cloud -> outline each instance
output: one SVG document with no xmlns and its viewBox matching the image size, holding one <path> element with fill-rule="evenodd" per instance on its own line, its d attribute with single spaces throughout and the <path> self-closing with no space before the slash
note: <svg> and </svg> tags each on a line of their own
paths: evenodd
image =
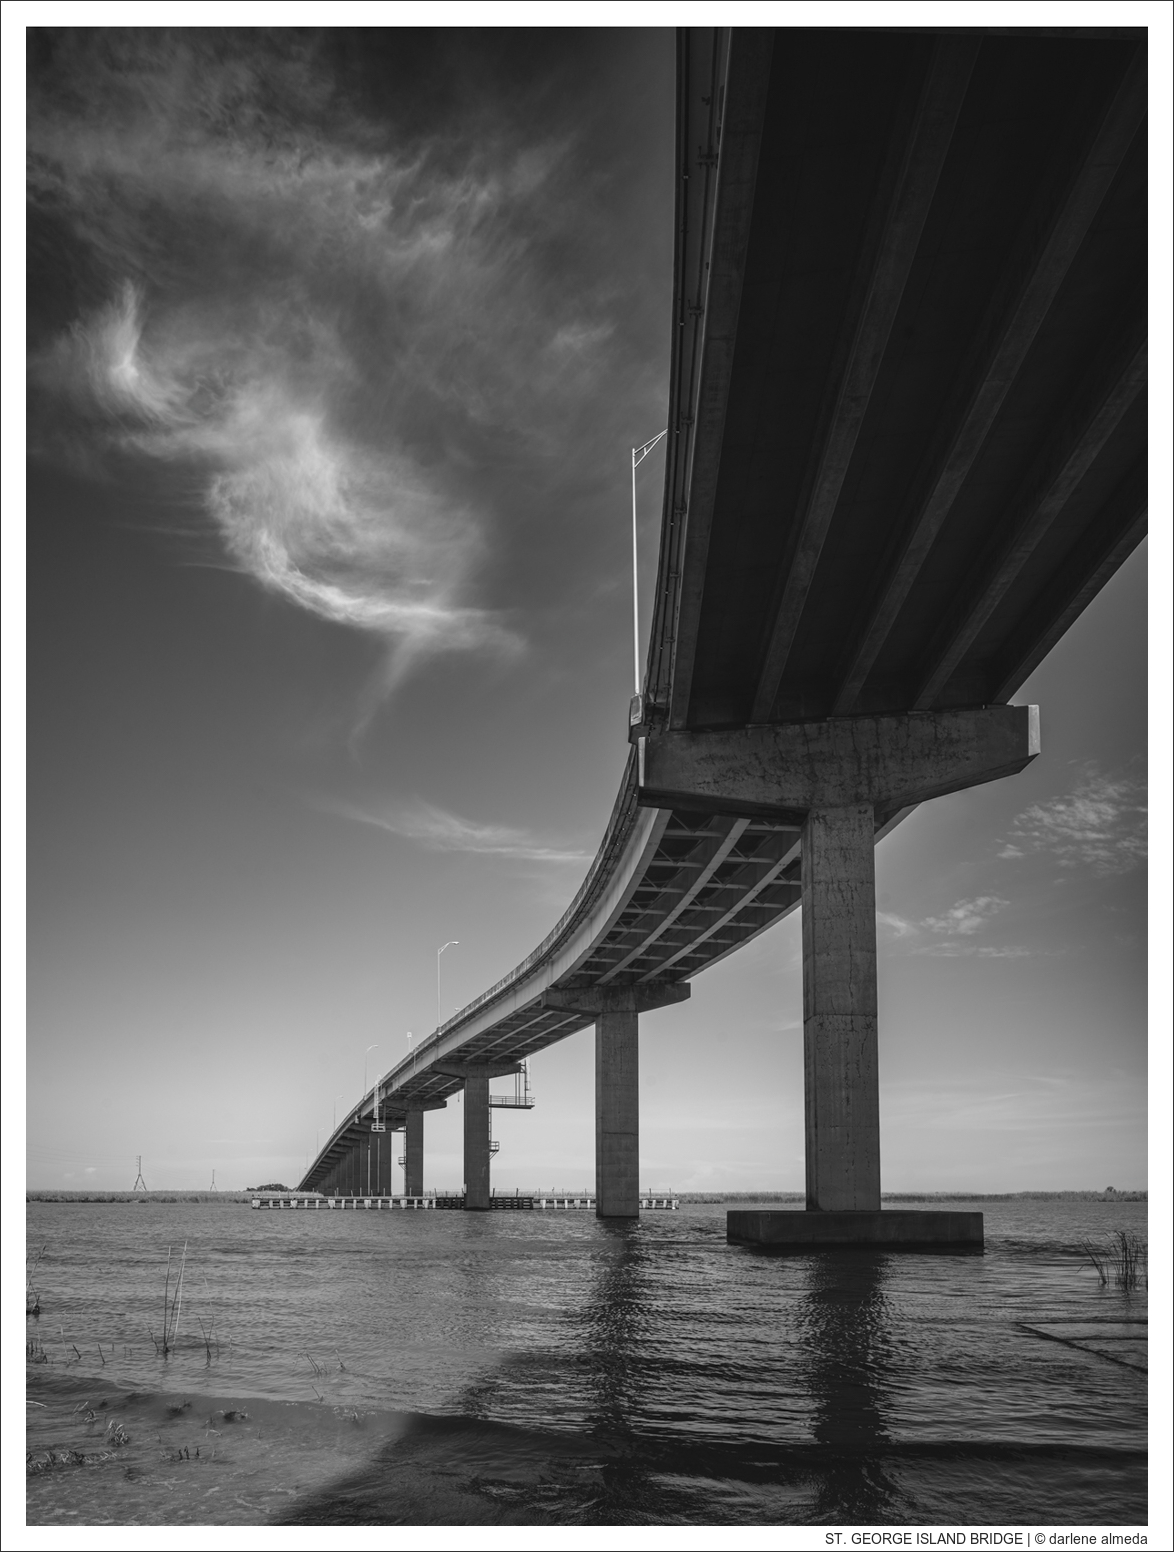
<svg viewBox="0 0 1174 1552">
<path fill-rule="evenodd" d="M 1143 865 L 1147 857 L 1145 784 L 1127 775 L 1106 776 L 1092 767 L 1086 767 L 1079 785 L 1068 794 L 1029 807 L 1017 816 L 998 856 L 1012 861 L 1034 854 L 1050 856 L 1063 868 L 1089 867 L 1098 876 L 1122 875 Z"/>
<path fill-rule="evenodd" d="M 40 442 L 60 452 L 67 428 L 75 444 L 173 470 L 176 491 L 195 491 L 229 559 L 266 588 L 321 617 L 378 636 L 390 650 L 384 693 L 421 659 L 440 652 L 517 653 L 518 633 L 486 599 L 483 575 L 502 515 L 473 475 L 484 440 L 535 450 L 558 444 L 607 362 L 613 322 L 542 266 L 543 242 L 566 237 L 572 203 L 560 177 L 569 148 L 558 136 L 481 122 L 477 136 L 398 140 L 388 123 L 358 109 L 321 35 L 208 29 L 108 29 L 60 34 L 30 86 L 29 185 L 33 215 L 69 232 L 107 294 L 34 352 L 30 377 L 49 407 L 38 419 Z"/>
<path fill-rule="evenodd" d="M 904 938 L 916 936 L 918 929 L 914 923 L 891 912 L 877 911 L 876 916 L 877 922 L 895 932 L 898 938 Z"/>
<path fill-rule="evenodd" d="M 591 860 L 591 854 L 577 850 L 544 844 L 526 832 L 511 827 L 479 824 L 422 801 L 407 805 L 392 806 L 376 811 L 331 799 L 317 805 L 330 813 L 384 830 L 391 834 L 414 841 L 432 850 L 473 853 L 533 862 L 585 864 Z"/>
<path fill-rule="evenodd" d="M 1043 1126 L 1109 1128 L 1121 1124 L 1144 1125 L 1144 1089 L 1133 1074 L 1119 1070 L 1102 1073 L 1092 1080 L 1076 1071 L 1058 1074 L 1016 1073 L 968 1074 L 958 1083 L 948 1077 L 904 1080 L 885 1086 L 882 1101 L 886 1124 L 909 1123 L 929 1129 L 950 1132 L 958 1129 L 1001 1132 L 1030 1131 Z"/>
<path fill-rule="evenodd" d="M 971 941 L 1009 901 L 999 896 L 985 895 L 959 901 L 942 914 L 914 921 L 890 912 L 877 912 L 877 923 L 893 931 L 899 940 L 912 940 L 911 953 L 936 957 L 1019 958 L 1028 956 L 1029 950 L 1016 946 L 992 946 Z M 926 932 L 934 935 L 937 941 L 918 942 Z"/>
<path fill-rule="evenodd" d="M 923 955 L 948 958 L 965 957 L 1011 959 L 1030 957 L 1030 951 L 1026 948 L 1014 946 L 990 946 L 952 940 L 919 946 L 913 952 Z"/>
<path fill-rule="evenodd" d="M 979 931 L 994 914 L 1010 903 L 998 896 L 981 896 L 970 900 L 959 901 L 940 917 L 927 917 L 921 925 L 934 933 L 969 936 Z"/>
<path fill-rule="evenodd" d="M 156 340 L 144 340 L 143 295 L 127 284 L 117 299 L 52 347 L 43 374 L 89 392 L 91 403 L 109 417 L 108 439 L 124 451 L 199 469 L 204 502 L 231 560 L 261 583 L 323 618 L 378 634 L 397 646 L 396 675 L 421 654 L 458 650 L 514 651 L 520 645 L 512 632 L 487 611 L 460 603 L 461 586 L 482 545 L 472 517 L 428 487 L 402 455 L 373 451 L 343 434 L 334 423 L 324 389 L 330 362 L 322 349 L 313 392 L 254 341 L 226 374 L 215 337 L 171 323 Z"/>
</svg>

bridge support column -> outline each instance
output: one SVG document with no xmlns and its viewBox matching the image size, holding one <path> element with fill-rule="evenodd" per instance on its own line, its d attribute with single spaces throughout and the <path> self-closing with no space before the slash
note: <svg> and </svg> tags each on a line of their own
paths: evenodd
<svg viewBox="0 0 1174 1552">
<path fill-rule="evenodd" d="M 478 1075 L 468 1075 L 464 1085 L 464 1173 L 466 1210 L 488 1210 L 490 1206 L 490 1129 L 489 1078 Z"/>
<path fill-rule="evenodd" d="M 728 1237 L 798 1249 L 824 1243 L 973 1249 L 982 1247 L 981 1214 L 881 1212 L 879 1128 L 874 860 L 875 837 L 900 811 L 921 802 L 1019 772 L 1040 752 L 1038 708 L 990 706 L 954 711 L 840 718 L 810 723 L 760 724 L 725 732 L 667 731 L 641 741 L 639 801 L 646 806 L 696 806 L 724 813 L 796 817 L 802 821 L 802 859 L 806 1194 L 807 1213 L 735 1211 L 728 1215 Z"/>
<path fill-rule="evenodd" d="M 464 1084 L 464 1141 L 465 1209 L 477 1211 L 490 1209 L 490 1127 L 489 1080 L 494 1077 L 514 1074 L 521 1070 L 519 1063 L 458 1062 L 434 1062 L 434 1070 L 461 1078 Z"/>
<path fill-rule="evenodd" d="M 383 1132 L 372 1132 L 371 1143 L 374 1154 L 373 1171 L 373 1189 L 376 1195 L 389 1196 L 393 1195 L 392 1163 L 394 1148 L 394 1134 L 390 1129 Z"/>
<path fill-rule="evenodd" d="M 639 1213 L 639 1014 L 635 1010 L 600 1012 L 595 1023 L 595 1078 L 596 1146 L 595 1169 L 596 1210 L 599 1217 L 636 1217 Z"/>
<path fill-rule="evenodd" d="M 405 1195 L 418 1197 L 423 1196 L 424 1137 L 423 1133 L 424 1113 L 420 1110 L 408 1110 L 405 1119 L 405 1148 L 404 1187 Z"/>
<path fill-rule="evenodd" d="M 880 1210 L 880 1162 L 874 847 L 875 823 L 872 804 L 811 810 L 802 833 L 802 900 L 806 1172 L 806 1203 L 808 1210 Z"/>
<path fill-rule="evenodd" d="M 601 986 L 578 989 L 551 989 L 544 994 L 543 1006 L 594 1015 L 596 1066 L 596 1212 L 599 1217 L 628 1218 L 639 1216 L 639 1013 L 688 1000 L 690 989 L 686 983 L 651 982 L 625 987 Z"/>
</svg>

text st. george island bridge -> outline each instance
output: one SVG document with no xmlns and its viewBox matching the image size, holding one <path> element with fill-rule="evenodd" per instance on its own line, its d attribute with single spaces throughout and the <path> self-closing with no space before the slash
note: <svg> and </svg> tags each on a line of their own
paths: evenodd
<svg viewBox="0 0 1174 1552">
<path fill-rule="evenodd" d="M 981 1243 L 979 1215 L 880 1213 L 874 843 L 921 801 L 1018 772 L 1040 751 L 1038 713 L 1009 699 L 1143 537 L 1146 507 L 1146 38 L 1139 29 L 853 29 L 685 30 L 678 39 L 675 263 L 668 449 L 655 606 L 642 694 L 632 702 L 628 766 L 598 853 L 568 911 L 521 965 L 440 1027 L 363 1097 L 312 1163 L 301 1191 L 391 1194 L 392 1130 L 406 1130 L 405 1195 L 423 1194 L 424 1115 L 464 1089 L 464 1208 L 490 1207 L 490 1080 L 591 1023 L 596 1039 L 596 1212 L 610 1218 L 638 1214 L 638 1016 L 689 997 L 691 979 L 799 907 L 802 913 L 807 1212 L 731 1215 L 731 1234 L 768 1240 Z"/>
</svg>

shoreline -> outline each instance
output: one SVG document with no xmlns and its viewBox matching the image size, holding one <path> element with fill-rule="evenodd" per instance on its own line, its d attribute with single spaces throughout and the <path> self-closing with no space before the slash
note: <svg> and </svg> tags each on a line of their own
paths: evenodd
<svg viewBox="0 0 1174 1552">
<path fill-rule="evenodd" d="M 279 1193 L 239 1191 L 72 1192 L 51 1190 L 26 1190 L 26 1203 L 164 1204 L 247 1205 L 257 1194 L 274 1195 Z M 936 1192 L 882 1192 L 882 1202 L 1031 1201 L 1148 1202 L 1148 1190 L 1128 1190 L 1109 1192 L 1089 1190 L 996 1192 L 955 1190 Z M 681 1204 L 705 1204 L 775 1202 L 804 1203 L 804 1193 L 775 1191 L 707 1193 L 681 1191 L 672 1193 Z M 318 1194 L 290 1190 L 287 1195 L 297 1197 Z M 521 1194 L 537 1196 L 544 1193 L 536 1191 Z"/>
</svg>

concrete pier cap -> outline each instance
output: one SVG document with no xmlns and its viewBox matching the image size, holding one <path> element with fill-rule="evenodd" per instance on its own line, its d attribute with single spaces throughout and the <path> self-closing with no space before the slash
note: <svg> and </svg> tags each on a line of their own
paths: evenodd
<svg viewBox="0 0 1174 1552">
<path fill-rule="evenodd" d="M 889 812 L 1020 772 L 1040 751 L 1039 707 L 1003 705 L 937 712 L 838 718 L 814 722 L 754 725 L 726 731 L 669 731 L 643 741 L 639 801 L 651 807 L 710 802 L 716 812 L 783 811 L 804 814 L 816 808 L 835 808 L 867 803 Z"/>
<path fill-rule="evenodd" d="M 640 741 L 638 801 L 645 806 L 702 807 L 714 812 L 792 817 L 801 824 L 806 1212 L 732 1210 L 726 1219 L 729 1239 L 781 1249 L 860 1248 L 982 1250 L 982 1214 L 881 1211 L 874 847 L 878 832 L 900 811 L 940 796 L 1018 773 L 1040 752 L 1039 707 L 1000 705 L 932 712 L 835 718 L 814 722 L 759 724 L 723 731 L 669 730 Z"/>
</svg>

